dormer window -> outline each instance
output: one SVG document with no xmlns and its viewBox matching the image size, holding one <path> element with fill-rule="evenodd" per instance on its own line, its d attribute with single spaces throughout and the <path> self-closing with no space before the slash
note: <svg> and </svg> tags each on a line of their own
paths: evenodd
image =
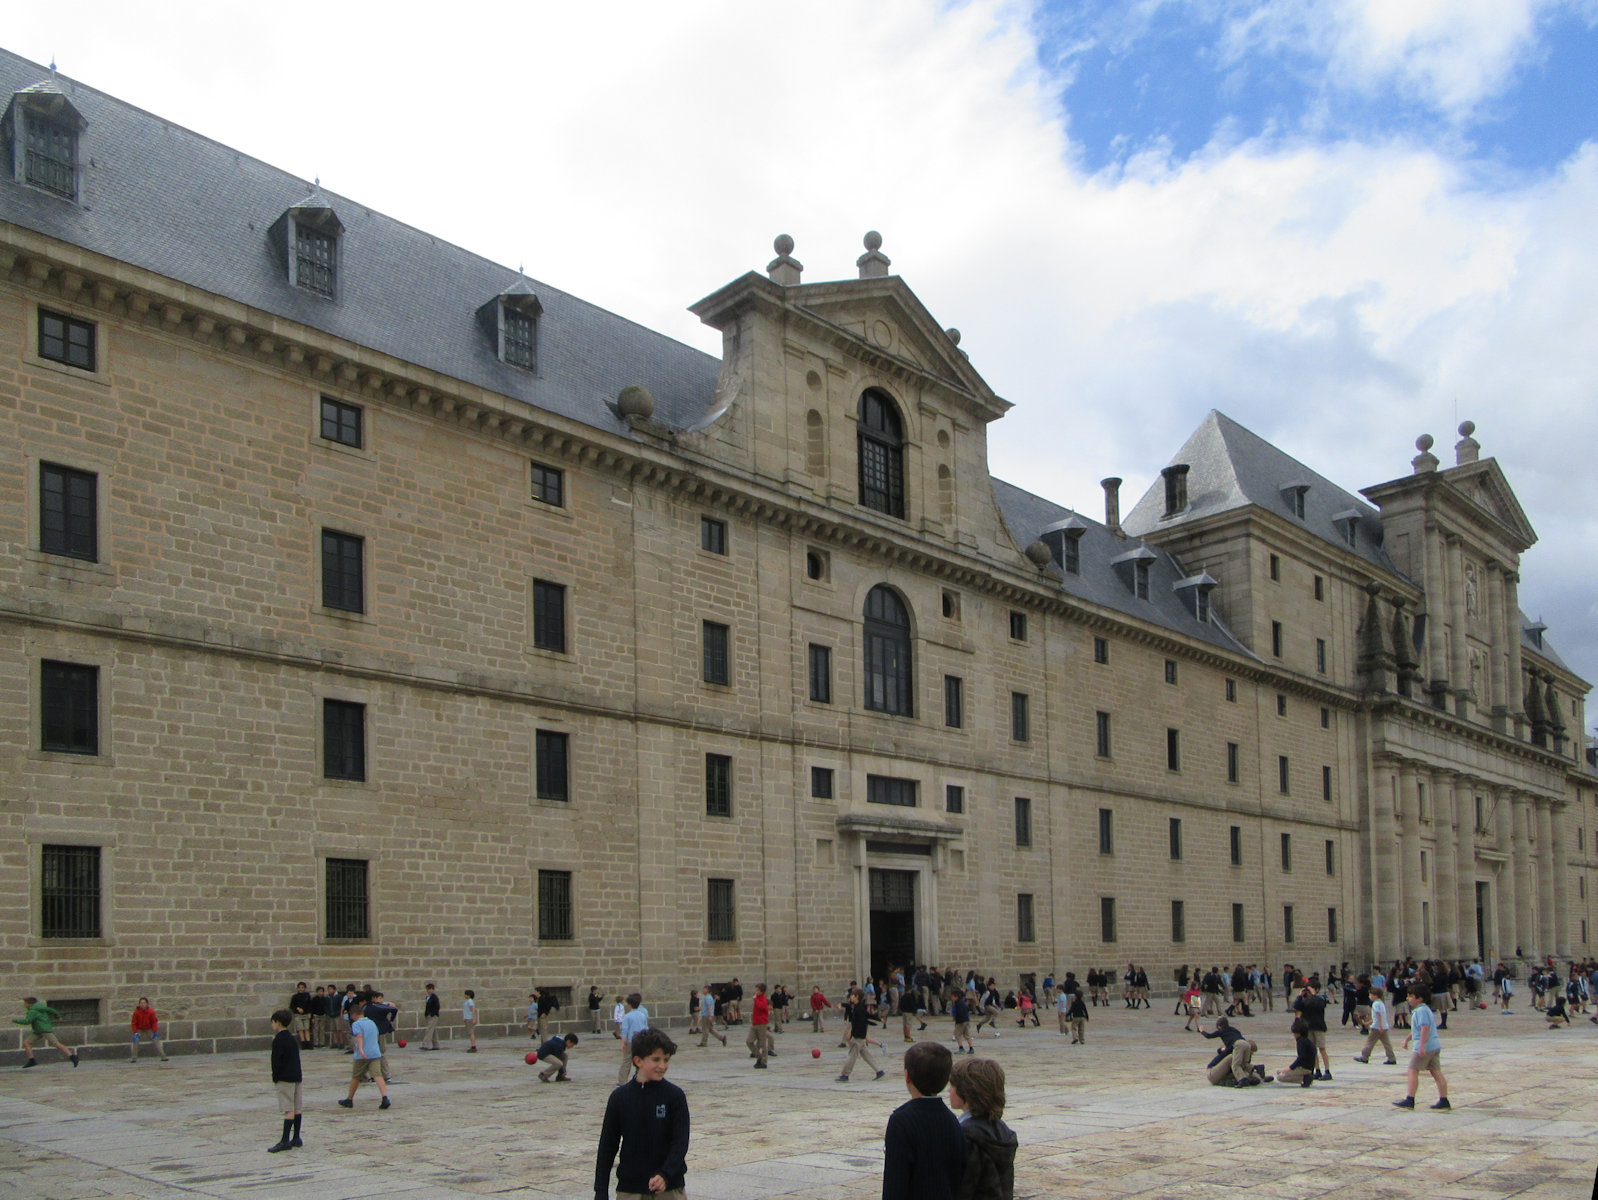
<svg viewBox="0 0 1598 1200">
<path fill-rule="evenodd" d="M 1544 651 L 1543 634 L 1547 627 L 1543 622 L 1539 621 L 1524 628 L 1526 638 L 1537 651 Z"/>
<path fill-rule="evenodd" d="M 1350 509 L 1334 515 L 1333 521 L 1346 544 L 1354 548 L 1357 544 L 1357 533 L 1361 515 L 1358 510 Z"/>
<path fill-rule="evenodd" d="M 1080 543 L 1081 531 L 1077 531 L 1073 537 L 1069 531 L 1062 542 L 1062 570 L 1070 574 L 1080 574 Z"/>
<path fill-rule="evenodd" d="M 1155 553 L 1146 546 L 1139 546 L 1138 548 L 1121 555 L 1112 560 L 1112 566 L 1131 590 L 1136 598 L 1144 600 L 1150 599 L 1150 568 L 1156 557 Z"/>
<path fill-rule="evenodd" d="M 12 178 L 70 200 L 77 200 L 79 189 L 78 138 L 87 123 L 54 82 L 49 80 L 14 94 L 3 120 L 6 139 L 11 149 Z"/>
<path fill-rule="evenodd" d="M 316 190 L 311 195 L 282 214 L 269 230 L 269 239 L 282 257 L 290 285 L 329 299 L 337 300 L 340 265 L 340 243 L 345 229 L 327 200 Z"/>
<path fill-rule="evenodd" d="M 1283 486 L 1280 491 L 1289 512 L 1292 516 L 1300 520 L 1305 519 L 1306 505 L 1306 496 L 1310 485 L 1302 483 L 1292 483 Z"/>
<path fill-rule="evenodd" d="M 1073 515 L 1065 520 L 1044 530 L 1039 536 L 1050 550 L 1055 562 L 1065 574 L 1080 574 L 1081 568 L 1080 542 L 1087 529 L 1085 522 Z"/>
<path fill-rule="evenodd" d="M 542 305 L 526 277 L 518 276 L 504 291 L 478 309 L 479 321 L 501 362 L 535 373 L 538 365 L 538 327 L 542 312 Z"/>
<path fill-rule="evenodd" d="M 1209 623 L 1211 610 L 1210 593 L 1218 585 L 1218 581 L 1206 572 L 1179 580 L 1172 587 L 1198 621 L 1205 623 Z"/>
<path fill-rule="evenodd" d="M 1145 560 L 1134 563 L 1134 593 L 1138 599 L 1149 600 L 1149 563 Z"/>
</svg>

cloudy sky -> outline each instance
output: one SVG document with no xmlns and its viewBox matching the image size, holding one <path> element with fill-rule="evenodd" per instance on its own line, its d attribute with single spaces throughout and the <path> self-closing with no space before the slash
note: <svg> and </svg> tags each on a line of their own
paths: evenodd
<svg viewBox="0 0 1598 1200">
<path fill-rule="evenodd" d="M 959 327 L 974 365 L 1016 408 L 990 432 L 994 474 L 1095 514 L 1101 475 L 1124 475 L 1129 505 L 1214 406 L 1352 490 L 1407 473 L 1416 435 L 1433 433 L 1446 464 L 1463 418 L 1507 473 L 1542 540 L 1523 561 L 1522 603 L 1575 670 L 1598 682 L 1598 403 L 1598 0 L 1173 0 L 700 2 L 328 5 L 283 11 L 225 3 L 138 5 L 87 0 L 68 22 L 44 5 L 7 13 L 5 45 L 67 74 L 713 353 L 718 342 L 684 307 L 769 257 L 772 236 L 791 233 L 809 280 L 850 276 L 867 228 L 941 323 Z"/>
</svg>

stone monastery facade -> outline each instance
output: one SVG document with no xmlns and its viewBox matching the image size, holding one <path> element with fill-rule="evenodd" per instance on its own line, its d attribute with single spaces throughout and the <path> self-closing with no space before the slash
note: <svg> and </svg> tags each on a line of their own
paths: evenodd
<svg viewBox="0 0 1598 1200">
<path fill-rule="evenodd" d="M 1364 962 L 1375 956 L 1590 954 L 1598 782 L 1582 752 L 1584 683 L 1519 609 L 1517 566 L 1536 538 L 1502 471 L 1465 428 L 1448 466 L 1423 445 L 1411 472 L 1353 495 L 1213 412 L 1121 522 L 1115 479 L 1098 520 L 992 478 L 985 432 L 1007 410 L 869 237 L 857 279 L 806 283 L 786 238 L 767 271 L 737 278 L 692 307 L 724 336 L 719 362 L 13 56 L 0 53 L 0 672 L 0 936 L 15 987 L 67 1005 L 79 1021 L 117 1021 L 142 993 L 172 1015 L 260 1016 L 298 979 L 463 989 L 508 1008 L 536 984 L 641 990 L 666 1008 L 708 979 L 836 985 L 896 961 L 982 968 L 1011 987 L 1027 974 L 1138 962 L 1159 982 L 1180 962 Z"/>
</svg>

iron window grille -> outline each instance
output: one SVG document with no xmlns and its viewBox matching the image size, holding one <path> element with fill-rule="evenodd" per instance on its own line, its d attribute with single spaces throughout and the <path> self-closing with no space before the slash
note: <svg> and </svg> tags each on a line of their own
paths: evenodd
<svg viewBox="0 0 1598 1200">
<path fill-rule="evenodd" d="M 1107 639 L 1102 637 L 1095 637 L 1093 641 L 1093 656 L 1095 664 L 1109 664 L 1109 645 Z"/>
<path fill-rule="evenodd" d="M 1074 537 L 1066 537 L 1063 541 L 1063 571 L 1072 574 L 1080 574 L 1080 552 L 1079 539 Z"/>
<path fill-rule="evenodd" d="M 99 667 L 43 659 L 41 663 L 41 750 L 92 756 L 98 754 L 99 730 L 98 689 Z"/>
<path fill-rule="evenodd" d="M 1325 674 L 1327 670 L 1327 644 L 1325 639 L 1316 638 L 1316 665 L 1318 673 Z"/>
<path fill-rule="evenodd" d="M 323 396 L 321 400 L 321 437 L 328 441 L 354 448 L 361 448 L 363 444 L 363 432 L 362 425 L 363 411 L 361 407 Z"/>
<path fill-rule="evenodd" d="M 536 766 L 536 795 L 538 799 L 559 802 L 569 802 L 569 734 L 538 729 L 535 734 Z"/>
<path fill-rule="evenodd" d="M 1167 729 L 1166 739 L 1167 743 L 1167 770 L 1176 771 L 1180 770 L 1180 731 L 1176 729 Z"/>
<path fill-rule="evenodd" d="M 1172 860 L 1181 860 L 1183 856 L 1183 823 L 1181 818 L 1168 818 L 1169 846 L 1169 855 Z"/>
<path fill-rule="evenodd" d="M 93 846 L 46 845 L 41 846 L 40 917 L 40 935 L 45 938 L 83 939 L 101 937 L 101 848 Z"/>
<path fill-rule="evenodd" d="M 325 935 L 327 939 L 350 940 L 365 940 L 370 938 L 369 909 L 369 864 L 367 860 L 328 858 L 326 862 L 326 902 Z"/>
<path fill-rule="evenodd" d="M 878 585 L 871 590 L 866 601 L 864 619 L 865 706 L 870 710 L 905 716 L 913 716 L 911 639 L 908 610 L 896 593 L 884 585 Z"/>
<path fill-rule="evenodd" d="M 709 517 L 701 517 L 701 548 L 708 552 L 720 555 L 727 555 L 727 525 L 725 521 Z"/>
<path fill-rule="evenodd" d="M 1101 941 L 1105 943 L 1114 943 L 1117 939 L 1116 916 L 1116 903 L 1114 897 L 1101 897 Z"/>
<path fill-rule="evenodd" d="M 732 761 L 729 756 L 717 754 L 705 754 L 705 794 L 706 816 L 731 817 L 731 801 Z"/>
<path fill-rule="evenodd" d="M 42 308 L 38 312 L 38 352 L 41 358 L 91 372 L 96 371 L 97 351 L 97 326 L 93 323 Z"/>
<path fill-rule="evenodd" d="M 906 807 L 916 807 L 918 803 L 917 780 L 873 775 L 867 775 L 867 803 Z"/>
<path fill-rule="evenodd" d="M 323 699 L 324 778 L 352 781 L 366 781 L 365 720 L 366 706 L 361 703 Z"/>
<path fill-rule="evenodd" d="M 731 942 L 736 940 L 735 884 L 733 880 L 712 878 L 707 881 L 707 940 L 715 942 Z"/>
<path fill-rule="evenodd" d="M 1230 826 L 1230 865 L 1235 866 L 1242 866 L 1242 831 L 1241 826 Z"/>
<path fill-rule="evenodd" d="M 537 362 L 536 321 L 532 315 L 508 304 L 502 307 L 502 356 L 506 363 L 530 370 L 536 370 Z"/>
<path fill-rule="evenodd" d="M 1290 873 L 1292 869 L 1292 842 L 1290 833 L 1281 833 L 1280 840 L 1281 869 L 1285 873 Z"/>
<path fill-rule="evenodd" d="M 808 648 L 809 696 L 813 702 L 830 704 L 832 700 L 831 691 L 831 652 L 829 647 L 812 643 Z"/>
<path fill-rule="evenodd" d="M 1227 781 L 1234 784 L 1240 781 L 1240 744 L 1228 741 L 1226 759 Z"/>
<path fill-rule="evenodd" d="M 1104 855 L 1112 855 L 1114 851 L 1114 837 L 1113 810 L 1101 808 L 1098 812 L 1099 826 L 1099 854 Z"/>
<path fill-rule="evenodd" d="M 953 814 L 960 814 L 964 813 L 965 789 L 960 785 L 946 785 L 946 812 Z"/>
<path fill-rule="evenodd" d="M 540 869 L 538 873 L 538 937 L 540 941 L 569 941 L 574 939 L 572 888 L 572 872 Z"/>
<path fill-rule="evenodd" d="M 1338 940 L 1338 916 L 1336 907 L 1328 907 L 1327 912 L 1327 926 L 1328 932 L 1327 939 L 1329 944 L 1336 944 Z"/>
<path fill-rule="evenodd" d="M 364 613 L 364 537 L 323 529 L 322 534 L 322 602 L 325 609 L 359 613 Z"/>
<path fill-rule="evenodd" d="M 1034 894 L 1019 893 L 1017 897 L 1017 942 L 1030 943 L 1036 941 L 1034 911 Z"/>
<path fill-rule="evenodd" d="M 1175 660 L 1167 659 L 1164 662 L 1164 674 L 1165 682 L 1169 685 L 1176 685 L 1178 681 L 1178 665 Z"/>
<path fill-rule="evenodd" d="M 1236 686 L 1236 681 L 1228 677 L 1224 683 L 1224 696 L 1226 701 L 1235 703 L 1237 695 Z"/>
<path fill-rule="evenodd" d="M 1279 793 L 1285 795 L 1290 793 L 1290 763 L 1287 756 L 1279 756 L 1278 769 L 1279 781 Z"/>
<path fill-rule="evenodd" d="M 564 507 L 563 470 L 533 462 L 531 466 L 531 499 L 555 507 Z"/>
<path fill-rule="evenodd" d="M 730 684 L 730 654 L 729 650 L 730 634 L 728 625 L 705 620 L 702 624 L 702 678 L 705 683 L 725 686 Z"/>
<path fill-rule="evenodd" d="M 1096 713 L 1096 753 L 1098 757 L 1105 758 L 1111 757 L 1111 714 L 1102 711 Z"/>
<path fill-rule="evenodd" d="M 963 724 L 963 682 L 961 677 L 949 675 L 944 678 L 945 725 L 950 728 L 961 728 Z"/>
<path fill-rule="evenodd" d="M 1234 943 L 1241 943 L 1245 941 L 1245 924 L 1244 905 L 1240 903 L 1232 903 L 1232 935 Z"/>
<path fill-rule="evenodd" d="M 1292 944 L 1295 940 L 1294 917 L 1294 905 L 1283 905 L 1283 942 Z"/>
<path fill-rule="evenodd" d="M 1015 741 L 1024 742 L 1029 740 L 1029 697 L 1027 693 L 1012 692 L 1012 737 Z"/>
<path fill-rule="evenodd" d="M 24 113 L 25 141 L 25 182 L 69 199 L 77 199 L 76 147 L 78 134 L 70 128 L 53 122 L 33 113 Z"/>
<path fill-rule="evenodd" d="M 535 648 L 558 653 L 566 653 L 566 619 L 565 614 L 566 586 L 557 583 L 535 579 L 533 583 L 533 640 Z"/>
<path fill-rule="evenodd" d="M 1185 942 L 1185 903 L 1180 900 L 1171 900 L 1171 940 L 1175 943 Z"/>
<path fill-rule="evenodd" d="M 40 551 L 92 562 L 97 561 L 97 478 L 95 474 L 51 463 L 41 463 L 39 481 Z"/>
<path fill-rule="evenodd" d="M 880 390 L 870 389 L 861 396 L 858 413 L 858 444 L 860 501 L 863 506 L 897 518 L 905 516 L 903 450 L 904 444 L 902 421 L 892 400 Z"/>
<path fill-rule="evenodd" d="M 295 274 L 294 280 L 297 286 L 321 296 L 334 299 L 336 291 L 337 261 L 337 237 L 296 219 L 293 223 L 294 233 Z"/>
<path fill-rule="evenodd" d="M 1015 823 L 1015 842 L 1017 847 L 1025 848 L 1032 846 L 1032 808 L 1031 799 L 1027 797 L 1014 797 Z"/>
</svg>

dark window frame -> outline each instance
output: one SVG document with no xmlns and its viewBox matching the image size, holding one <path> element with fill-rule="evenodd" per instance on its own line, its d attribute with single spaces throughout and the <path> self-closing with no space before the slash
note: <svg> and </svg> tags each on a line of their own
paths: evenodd
<svg viewBox="0 0 1598 1200">
<path fill-rule="evenodd" d="M 1227 783 L 1236 784 L 1240 782 L 1240 743 L 1234 742 L 1227 742 L 1227 762 L 1226 766 L 1227 776 Z"/>
<path fill-rule="evenodd" d="M 507 364 L 536 373 L 538 362 L 538 316 L 517 304 L 508 303 L 502 298 L 500 304 L 500 359 Z"/>
<path fill-rule="evenodd" d="M 39 465 L 39 548 L 41 552 L 89 562 L 98 562 L 98 474 L 61 464 L 41 461 Z"/>
<path fill-rule="evenodd" d="M 1291 770 L 1289 757 L 1281 754 L 1278 758 L 1278 774 L 1279 794 L 1290 795 Z"/>
<path fill-rule="evenodd" d="M 1324 839 L 1324 846 L 1326 874 L 1331 877 L 1336 877 L 1336 842 L 1332 839 Z"/>
<path fill-rule="evenodd" d="M 702 667 L 701 678 L 704 683 L 717 686 L 730 686 L 731 676 L 730 651 L 731 647 L 730 625 L 706 619 L 701 622 L 702 648 Z"/>
<path fill-rule="evenodd" d="M 1170 901 L 1171 911 L 1171 941 L 1176 944 L 1185 943 L 1185 902 L 1179 899 L 1174 899 Z"/>
<path fill-rule="evenodd" d="M 864 705 L 867 710 L 908 717 L 914 717 L 914 668 L 913 640 L 909 607 L 895 590 L 879 583 L 868 592 L 863 620 Z"/>
<path fill-rule="evenodd" d="M 1101 942 L 1105 944 L 1113 944 L 1117 942 L 1118 936 L 1116 913 L 1116 903 L 1114 897 L 1100 897 L 1101 903 Z"/>
<path fill-rule="evenodd" d="M 1167 771 L 1177 772 L 1181 771 L 1181 759 L 1180 730 L 1175 728 L 1166 728 Z"/>
<path fill-rule="evenodd" d="M 355 614 L 365 614 L 365 551 L 366 539 L 362 536 L 324 527 L 320 532 L 322 578 L 321 583 L 322 609 Z"/>
<path fill-rule="evenodd" d="M 99 755 L 101 739 L 99 700 L 100 666 L 45 659 L 40 662 L 39 688 L 40 750 L 47 752 L 93 757 Z"/>
<path fill-rule="evenodd" d="M 1226 702 L 1232 703 L 1236 703 L 1237 697 L 1236 680 L 1232 678 L 1226 678 L 1224 682 L 1224 698 Z"/>
<path fill-rule="evenodd" d="M 815 703 L 830 704 L 832 700 L 832 680 L 831 647 L 822 644 L 810 643 L 807 650 L 808 666 L 808 689 L 809 700 Z"/>
<path fill-rule="evenodd" d="M 1104 856 L 1114 856 L 1114 810 L 1107 808 L 1098 808 L 1099 836 L 1099 855 Z"/>
<path fill-rule="evenodd" d="M 1241 867 L 1243 863 L 1242 826 L 1232 825 L 1229 829 L 1230 866 Z"/>
<path fill-rule="evenodd" d="M 965 789 L 963 785 L 948 784 L 945 788 L 945 812 L 952 814 L 963 814 L 965 810 Z"/>
<path fill-rule="evenodd" d="M 728 526 L 726 521 L 718 518 L 702 515 L 700 523 L 701 541 L 701 549 L 706 552 L 723 556 L 728 555 Z"/>
<path fill-rule="evenodd" d="M 1030 740 L 1030 701 L 1028 692 L 1011 692 L 1012 740 L 1016 742 L 1026 742 Z"/>
<path fill-rule="evenodd" d="M 1033 845 L 1032 826 L 1032 802 L 1030 797 L 1018 796 L 1014 798 L 1015 834 L 1015 845 L 1019 848 L 1029 848 Z"/>
<path fill-rule="evenodd" d="M 732 759 L 729 755 L 707 752 L 705 756 L 705 816 L 731 819 L 733 814 Z"/>
<path fill-rule="evenodd" d="M 536 729 L 535 734 L 535 794 L 538 799 L 552 802 L 569 803 L 571 798 L 570 779 L 570 735 L 562 731 Z"/>
<path fill-rule="evenodd" d="M 919 784 L 915 779 L 868 774 L 866 778 L 866 803 L 898 807 L 919 808 Z"/>
<path fill-rule="evenodd" d="M 1271 626 L 1272 656 L 1280 659 L 1283 655 L 1285 635 L 1282 622 L 1273 620 Z"/>
<path fill-rule="evenodd" d="M 1107 665 L 1110 660 L 1109 642 L 1107 638 L 1097 636 L 1093 637 L 1093 660 L 1096 665 Z"/>
<path fill-rule="evenodd" d="M 706 940 L 714 942 L 737 942 L 736 915 L 736 880 L 725 878 L 708 878 L 706 892 Z"/>
<path fill-rule="evenodd" d="M 1166 684 L 1174 686 L 1178 684 L 1179 675 L 1177 662 L 1173 659 L 1168 658 L 1164 660 L 1164 680 Z"/>
<path fill-rule="evenodd" d="M 1033 893 L 1017 893 L 1017 943 L 1030 944 L 1036 942 L 1035 902 Z"/>
<path fill-rule="evenodd" d="M 1107 759 L 1113 757 L 1112 752 L 1113 747 L 1112 734 L 1111 713 L 1099 710 L 1095 715 L 1096 749 L 1096 757 Z"/>
<path fill-rule="evenodd" d="M 47 939 L 88 940 L 102 938 L 102 885 L 103 847 L 44 843 L 40 849 L 40 936 Z"/>
<path fill-rule="evenodd" d="M 323 779 L 351 782 L 367 782 L 366 703 L 323 697 Z"/>
<path fill-rule="evenodd" d="M 1183 822 L 1181 818 L 1173 817 L 1168 819 L 1169 856 L 1171 861 L 1181 861 L 1184 855 L 1183 834 Z"/>
<path fill-rule="evenodd" d="M 535 461 L 530 461 L 530 497 L 534 501 L 558 508 L 565 508 L 564 470 Z"/>
<path fill-rule="evenodd" d="M 37 350 L 40 358 L 90 373 L 96 373 L 98 364 L 97 323 L 41 306 L 37 311 Z"/>
<path fill-rule="evenodd" d="M 567 653 L 566 585 L 547 580 L 534 578 L 533 583 L 533 644 L 535 649 L 562 654 Z"/>
<path fill-rule="evenodd" d="M 1283 906 L 1283 944 L 1293 944 L 1295 940 L 1295 916 L 1294 905 L 1287 904 Z"/>
<path fill-rule="evenodd" d="M 24 163 L 23 178 L 25 183 L 73 201 L 78 199 L 79 172 L 77 160 L 78 144 L 78 131 L 67 124 L 51 119 L 48 115 L 23 107 L 22 114 Z"/>
<path fill-rule="evenodd" d="M 1011 640 L 1025 643 L 1028 639 L 1028 628 L 1027 615 L 1024 611 L 1016 610 L 1009 610 L 1009 636 Z"/>
<path fill-rule="evenodd" d="M 963 728 L 963 678 L 955 675 L 944 675 L 944 723 L 947 728 Z"/>
<path fill-rule="evenodd" d="M 324 860 L 324 939 L 331 941 L 366 941 L 371 940 L 370 861 L 366 859 L 351 859 L 330 857 Z"/>
<path fill-rule="evenodd" d="M 288 249 L 294 264 L 294 283 L 298 288 L 331 300 L 337 300 L 340 269 L 340 238 L 337 234 L 295 217 L 291 217 L 291 243 Z"/>
<path fill-rule="evenodd" d="M 1292 873 L 1293 869 L 1292 860 L 1292 833 L 1283 831 L 1280 835 L 1280 847 L 1281 869 L 1283 873 Z"/>
<path fill-rule="evenodd" d="M 864 507 L 902 520 L 906 513 L 903 421 L 895 401 L 882 389 L 870 388 L 861 395 L 857 411 L 857 439 L 859 502 Z"/>
<path fill-rule="evenodd" d="M 364 445 L 364 410 L 362 406 L 349 403 L 323 394 L 320 398 L 320 437 L 325 441 L 355 449 L 362 449 Z"/>
<path fill-rule="evenodd" d="M 537 873 L 538 905 L 538 942 L 567 942 L 575 940 L 575 931 L 572 872 L 568 870 L 548 869 L 540 868 Z"/>
<path fill-rule="evenodd" d="M 835 777 L 833 767 L 811 766 L 810 771 L 810 796 L 814 799 L 833 799 L 835 795 Z"/>
<path fill-rule="evenodd" d="M 1232 907 L 1232 930 L 1234 943 L 1241 943 L 1246 940 L 1245 917 L 1245 909 L 1243 903 L 1233 902 Z"/>
</svg>

